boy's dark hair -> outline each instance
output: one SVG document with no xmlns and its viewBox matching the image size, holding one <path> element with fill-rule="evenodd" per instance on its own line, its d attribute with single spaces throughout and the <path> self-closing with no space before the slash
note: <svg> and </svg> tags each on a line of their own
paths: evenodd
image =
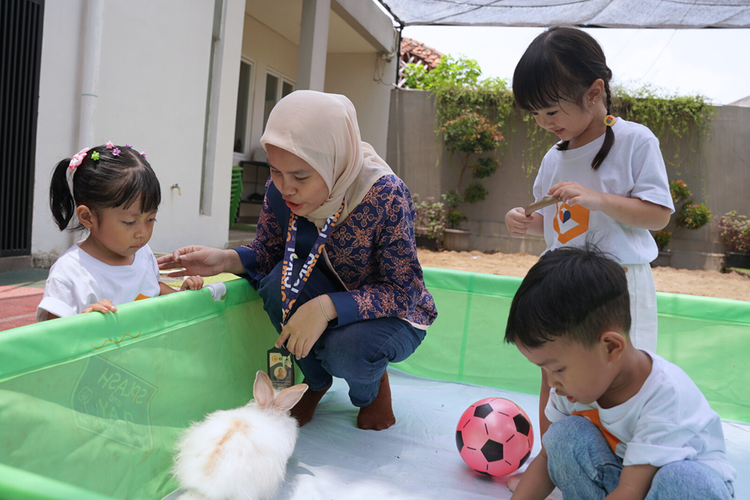
<svg viewBox="0 0 750 500">
<path fill-rule="evenodd" d="M 565 247 L 550 251 L 543 255 L 526 275 L 512 301 L 505 334 L 505 342 L 535 348 L 548 341 L 564 338 L 588 346 L 594 345 L 604 331 L 616 331 L 627 335 L 631 325 L 629 292 L 624 269 L 590 244 L 587 248 Z"/>
<path fill-rule="evenodd" d="M 534 111 L 550 107 L 563 100 L 573 103 L 581 107 L 587 89 L 598 79 L 604 80 L 607 114 L 611 114 L 611 93 L 609 84 L 613 73 L 607 65 L 604 53 L 597 41 L 585 32 L 575 28 L 559 27 L 552 27 L 536 37 L 526 50 L 515 69 L 513 79 L 513 91 L 515 100 L 519 107 L 527 111 Z M 615 137 L 611 126 L 607 126 L 604 143 L 592 162 L 592 169 L 597 170 L 614 144 Z M 557 145 L 559 150 L 566 150 L 569 144 L 567 140 Z"/>
<path fill-rule="evenodd" d="M 57 164 L 53 172 L 50 188 L 50 207 L 54 218 L 60 230 L 65 230 L 75 214 L 77 205 L 86 205 L 96 214 L 102 209 L 122 206 L 126 209 L 140 197 L 140 211 L 145 214 L 157 210 L 161 200 L 160 186 L 157 178 L 146 158 L 128 146 L 114 146 L 111 150 L 102 145 L 90 149 L 76 169 L 73 179 L 73 195 L 71 195 L 66 174 L 71 158 L 64 159 Z M 70 230 L 83 230 L 83 225 L 79 223 Z M 92 157 L 95 151 L 99 155 L 96 161 Z M 119 155 L 113 155 L 114 150 L 119 150 Z"/>
</svg>

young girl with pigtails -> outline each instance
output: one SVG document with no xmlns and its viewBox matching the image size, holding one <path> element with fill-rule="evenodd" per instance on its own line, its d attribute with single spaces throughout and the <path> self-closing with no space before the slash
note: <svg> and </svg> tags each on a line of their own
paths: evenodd
<svg viewBox="0 0 750 500">
<path fill-rule="evenodd" d="M 117 305 L 144 298 L 148 298 L 177 291 L 164 283 L 159 282 L 159 271 L 155 257 L 147 244 L 151 237 L 156 215 L 161 200 L 160 185 L 143 151 L 139 153 L 127 145 L 120 147 L 108 142 L 104 145 L 82 150 L 71 158 L 60 161 L 54 169 L 50 187 L 50 205 L 53 216 L 60 230 L 88 230 L 88 236 L 68 249 L 51 268 L 45 286 L 44 296 L 37 310 L 37 321 L 96 311 L 103 313 L 117 310 Z M 191 276 L 184 281 L 182 289 L 199 289 L 204 285 L 201 276 Z"/>
<path fill-rule="evenodd" d="M 521 206 L 506 212 L 505 221 L 511 236 L 520 237 L 526 234 L 544 235 L 548 251 L 563 246 L 582 246 L 591 241 L 624 267 L 627 274 L 632 321 L 630 337 L 637 348 L 655 352 L 657 335 L 656 293 L 650 263 L 659 253 L 649 230 L 658 230 L 666 226 L 674 210 L 666 170 L 657 139 L 647 127 L 612 116 L 610 82 L 612 74 L 600 45 L 586 32 L 573 28 L 555 27 L 540 34 L 529 46 L 516 67 L 513 80 L 513 90 L 518 106 L 532 114 L 539 126 L 557 135 L 560 140 L 544 157 L 533 187 L 535 201 L 549 196 L 556 202 L 527 215 Z M 550 388 L 543 369 L 540 405 L 540 423 L 542 434 L 549 424 L 544 414 Z"/>
</svg>

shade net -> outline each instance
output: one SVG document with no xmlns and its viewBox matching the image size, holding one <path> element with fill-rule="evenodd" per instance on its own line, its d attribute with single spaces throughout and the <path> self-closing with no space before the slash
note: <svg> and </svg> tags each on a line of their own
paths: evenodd
<svg viewBox="0 0 750 500">
<path fill-rule="evenodd" d="M 276 336 L 257 295 L 244 280 L 228 281 L 224 300 L 214 301 L 210 290 L 180 293 L 124 305 L 114 314 L 86 314 L 4 331 L 0 339 L 0 499 L 160 499 L 178 488 L 170 473 L 174 443 L 182 429 L 211 411 L 244 405 L 251 397 L 255 370 L 265 369 L 266 353 Z M 428 379 L 467 383 L 538 395 L 539 371 L 511 346 L 502 343 L 508 307 L 520 279 L 431 269 L 425 269 L 426 282 L 437 303 L 440 315 L 416 353 L 395 367 Z M 750 351 L 750 303 L 659 293 L 660 326 L 659 353 L 682 367 L 696 382 L 722 418 L 750 422 L 750 400 L 744 390 L 750 380 L 744 361 Z"/>
<path fill-rule="evenodd" d="M 539 27 L 562 25 L 619 28 L 750 28 L 750 0 L 728 0 L 720 2 L 704 0 L 499 0 L 379 0 L 402 25 L 451 25 Z"/>
</svg>

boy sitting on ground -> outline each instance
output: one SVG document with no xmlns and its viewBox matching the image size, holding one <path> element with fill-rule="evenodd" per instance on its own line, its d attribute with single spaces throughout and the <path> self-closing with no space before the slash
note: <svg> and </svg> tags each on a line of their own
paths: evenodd
<svg viewBox="0 0 750 500">
<path fill-rule="evenodd" d="M 504 341 L 514 344 L 524 356 L 547 373 L 551 390 L 545 414 L 552 423 L 543 437 L 541 452 L 531 463 L 515 489 L 512 499 L 544 499 L 557 485 L 566 499 L 661 499 L 700 500 L 733 498 L 733 483 L 736 473 L 728 461 L 720 418 L 691 379 L 678 367 L 654 353 L 635 349 L 627 336 L 631 321 L 626 276 L 622 267 L 596 250 L 566 247 L 547 253 L 531 268 L 512 301 Z"/>
</svg>

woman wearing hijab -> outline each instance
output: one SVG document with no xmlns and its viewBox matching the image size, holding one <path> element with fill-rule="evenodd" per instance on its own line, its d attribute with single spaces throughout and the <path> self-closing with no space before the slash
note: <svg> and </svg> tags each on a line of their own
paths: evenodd
<svg viewBox="0 0 750 500">
<path fill-rule="evenodd" d="M 311 91 L 295 91 L 279 101 L 270 114 L 261 143 L 267 154 L 271 172 L 254 242 L 230 251 L 198 246 L 187 246 L 159 259 L 161 269 L 185 268 L 169 276 L 208 275 L 226 272 L 245 275 L 264 301 L 264 308 L 279 333 L 276 347 L 285 346 L 296 358 L 309 389 L 291 412 L 302 426 L 312 418 L 316 406 L 337 376 L 347 381 L 351 403 L 360 408 L 357 421 L 358 428 L 380 430 L 395 424 L 386 367 L 391 362 L 403 361 L 415 351 L 437 314 L 433 299 L 425 287 L 417 256 L 413 225 L 414 209 L 409 190 L 369 144 L 361 141 L 354 105 L 344 96 Z"/>
</svg>

